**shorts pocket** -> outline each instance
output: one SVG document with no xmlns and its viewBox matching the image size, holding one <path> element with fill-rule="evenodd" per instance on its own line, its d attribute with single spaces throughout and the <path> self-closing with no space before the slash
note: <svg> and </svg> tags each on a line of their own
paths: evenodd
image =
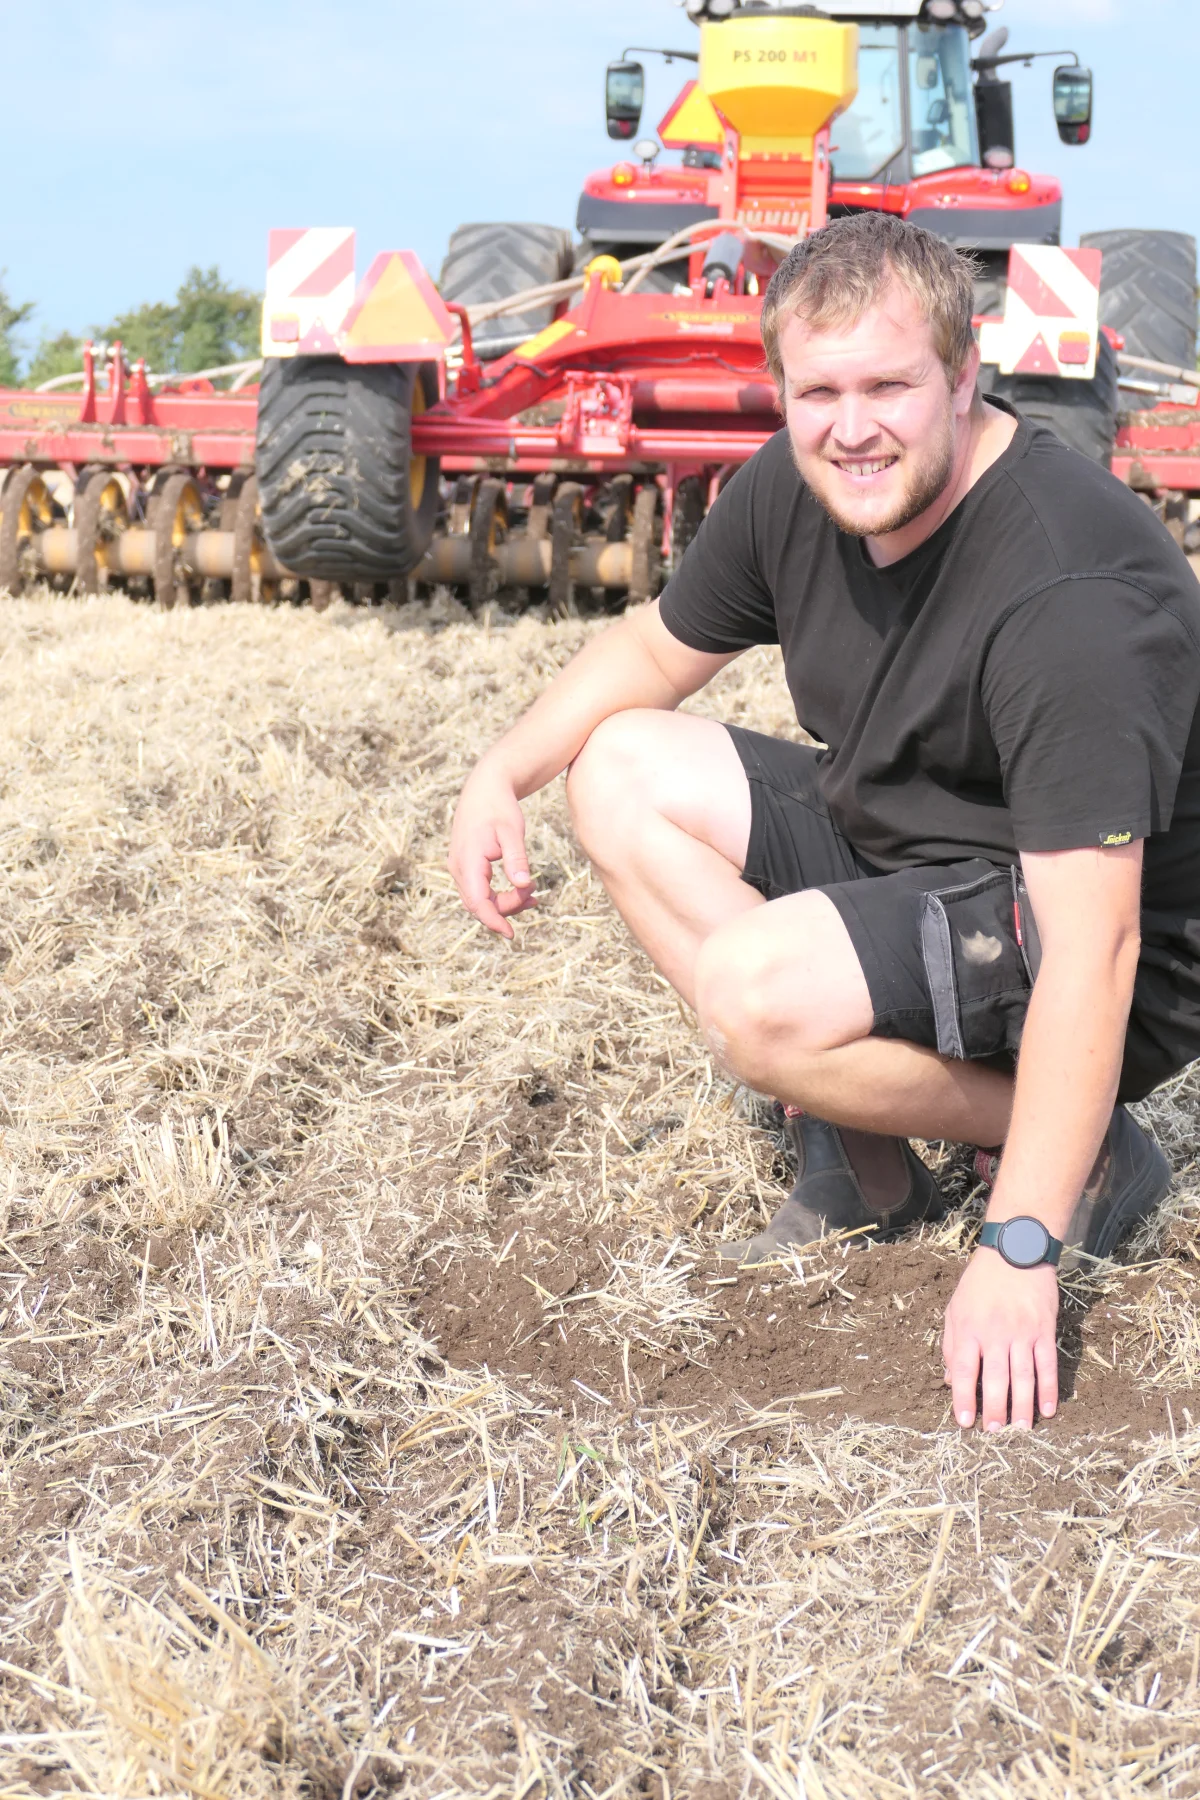
<svg viewBox="0 0 1200 1800">
<path fill-rule="evenodd" d="M 922 899 L 921 949 L 931 1002 L 939 1055 L 961 1059 L 981 1058 L 1018 1050 L 1028 1001 L 1040 954 L 1032 914 L 1018 869 L 993 871 L 969 883 L 925 892 Z"/>
</svg>

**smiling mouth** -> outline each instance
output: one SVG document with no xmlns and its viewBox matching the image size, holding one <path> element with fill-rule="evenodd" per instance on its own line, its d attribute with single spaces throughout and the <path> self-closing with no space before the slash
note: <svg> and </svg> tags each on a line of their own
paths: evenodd
<svg viewBox="0 0 1200 1800">
<path fill-rule="evenodd" d="M 899 459 L 895 455 L 871 459 L 831 459 L 840 472 L 854 479 L 865 479 L 881 474 L 894 466 Z"/>
</svg>

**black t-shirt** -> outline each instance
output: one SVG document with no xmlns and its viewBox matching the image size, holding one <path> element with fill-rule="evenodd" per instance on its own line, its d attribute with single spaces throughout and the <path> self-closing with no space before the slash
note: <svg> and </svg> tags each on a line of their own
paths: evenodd
<svg viewBox="0 0 1200 1800">
<path fill-rule="evenodd" d="M 1200 587 L 1180 549 L 1141 499 L 1108 472 L 1063 445 L 1052 433 L 1019 420 L 1012 442 L 931 538 L 902 561 L 877 570 L 860 541 L 835 527 L 798 476 L 785 430 L 773 437 L 726 485 L 660 600 L 662 618 L 673 636 L 697 650 L 720 653 L 778 641 L 799 722 L 824 745 L 820 777 L 834 820 L 860 853 L 885 870 L 983 857 L 1004 864 L 1020 853 L 1146 840 L 1144 898 L 1171 939 L 1190 938 L 1189 963 L 1200 949 Z"/>
</svg>

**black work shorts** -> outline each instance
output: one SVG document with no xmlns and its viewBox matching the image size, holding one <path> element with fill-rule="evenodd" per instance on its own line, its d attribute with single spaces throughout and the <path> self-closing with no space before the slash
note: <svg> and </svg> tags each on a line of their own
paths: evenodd
<svg viewBox="0 0 1200 1800">
<path fill-rule="evenodd" d="M 813 887 L 827 894 L 845 924 L 865 976 L 875 1016 L 873 1034 L 920 1044 L 949 1057 L 981 1060 L 999 1068 L 1013 1069 L 1041 949 L 1019 868 L 980 859 L 887 872 L 870 862 L 842 835 L 832 819 L 816 778 L 820 751 L 737 727 L 727 727 L 749 781 L 752 803 L 751 828 L 743 879 L 771 901 Z M 1200 1046 L 1164 1028 L 1172 996 L 1158 994 L 1160 971 L 1141 966 L 1136 983 L 1119 1092 L 1120 1101 L 1139 1100 L 1200 1053 Z"/>
</svg>

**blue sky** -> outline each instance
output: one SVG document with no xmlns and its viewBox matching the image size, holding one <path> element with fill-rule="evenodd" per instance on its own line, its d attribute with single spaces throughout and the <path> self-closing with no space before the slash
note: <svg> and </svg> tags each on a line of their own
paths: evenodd
<svg viewBox="0 0 1200 1800">
<path fill-rule="evenodd" d="M 54 8 L 5 6 L 7 198 L 0 216 L 0 263 L 11 298 L 37 302 L 32 335 L 102 322 L 126 306 L 171 296 L 189 264 L 214 264 L 239 285 L 262 286 L 267 228 L 273 225 L 354 224 L 360 271 L 381 247 L 414 247 L 435 273 L 451 228 L 467 219 L 512 218 L 571 225 L 582 175 L 614 159 L 602 116 L 603 65 L 629 42 L 695 45 L 695 30 L 671 0 L 364 0 L 350 7 L 323 0 L 210 0 L 201 8 L 166 0 L 58 0 Z M 1127 224 L 1200 231 L 1200 193 L 1194 144 L 1195 74 L 1200 54 L 1200 0 L 1009 0 L 991 22 L 1011 28 L 1010 50 L 1074 48 L 1097 75 L 1094 141 L 1080 150 L 1060 145 L 1049 112 L 1050 62 L 1015 71 L 1019 163 L 1061 177 L 1066 190 L 1065 242 L 1086 230 Z M 660 117 L 686 71 L 649 60 L 647 125 Z"/>
</svg>

